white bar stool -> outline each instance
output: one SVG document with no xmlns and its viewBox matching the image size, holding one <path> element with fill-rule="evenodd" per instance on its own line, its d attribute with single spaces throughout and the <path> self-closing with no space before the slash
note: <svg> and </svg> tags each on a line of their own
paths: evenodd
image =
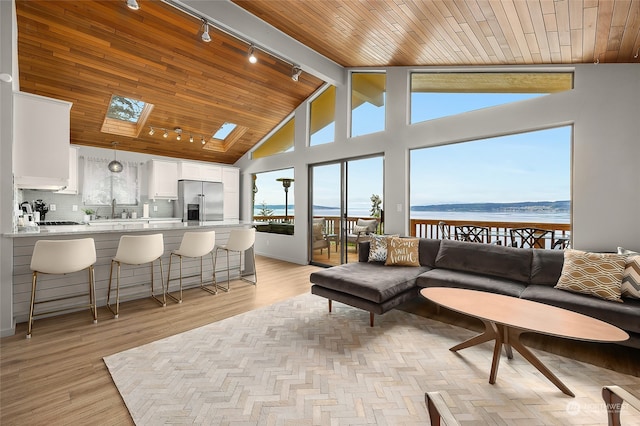
<svg viewBox="0 0 640 426">
<path fill-rule="evenodd" d="M 183 257 L 192 258 L 200 258 L 200 288 L 212 294 L 217 294 L 215 275 L 215 267 L 213 255 L 213 251 L 215 244 L 215 231 L 208 231 L 204 232 L 184 232 L 179 249 L 172 251 L 170 255 L 170 262 L 167 280 L 166 293 L 170 298 L 179 303 L 182 303 L 183 291 L 183 278 L 189 278 L 198 276 L 198 274 L 183 276 L 182 271 L 182 263 Z M 213 290 L 205 286 L 203 279 L 203 257 L 209 253 L 211 256 L 213 269 L 213 278 L 212 280 Z M 180 274 L 179 278 L 171 278 L 171 268 L 173 256 L 177 256 L 180 261 Z M 180 285 L 179 290 L 179 298 L 177 298 L 170 293 L 169 285 L 171 280 L 179 280 Z"/>
<path fill-rule="evenodd" d="M 62 240 L 36 240 L 32 255 L 30 268 L 33 272 L 32 277 L 32 287 L 27 337 L 31 337 L 34 317 L 72 309 L 78 305 L 34 314 L 34 304 L 46 303 L 81 297 L 85 295 L 77 295 L 67 296 L 46 300 L 35 301 L 38 274 L 66 274 L 88 269 L 89 273 L 89 308 L 93 315 L 93 322 L 97 324 L 97 312 L 96 305 L 94 265 L 96 261 L 95 243 L 93 238 Z"/>
<path fill-rule="evenodd" d="M 226 245 L 216 246 L 216 249 L 214 265 L 214 276 L 215 274 L 215 265 L 217 261 L 218 250 L 226 251 L 227 257 L 227 284 L 226 288 L 219 286 L 221 289 L 228 292 L 230 288 L 230 277 L 229 252 L 239 252 L 240 256 L 240 260 L 238 269 L 240 278 L 244 281 L 257 285 L 257 275 L 255 263 L 255 254 L 254 250 L 255 234 L 255 228 L 249 228 L 245 229 L 234 229 L 230 231 L 230 234 Z M 251 249 L 253 262 L 253 272 L 246 275 L 254 275 L 254 282 L 244 278 L 242 274 L 242 255 L 247 249 Z"/>
<path fill-rule="evenodd" d="M 163 277 L 163 268 L 161 256 L 164 252 L 163 234 L 153 234 L 151 235 L 125 235 L 121 236 L 116 254 L 111 263 L 108 291 L 107 300 L 107 308 L 114 314 L 114 318 L 118 318 L 119 314 L 120 268 L 121 270 L 121 264 L 136 265 L 147 263 L 151 263 L 151 297 L 161 305 L 166 307 L 166 300 Z M 159 260 L 162 289 L 162 301 L 154 294 L 154 264 L 155 260 Z M 110 303 L 113 269 L 114 264 L 117 264 L 116 299 L 116 303 L 115 310 L 111 307 Z"/>
</svg>

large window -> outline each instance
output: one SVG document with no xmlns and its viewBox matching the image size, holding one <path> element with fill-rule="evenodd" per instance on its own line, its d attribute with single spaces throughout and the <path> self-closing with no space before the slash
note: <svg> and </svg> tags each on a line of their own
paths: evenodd
<svg viewBox="0 0 640 426">
<path fill-rule="evenodd" d="M 280 153 L 289 152 L 294 150 L 295 134 L 295 119 L 293 116 L 277 130 L 263 143 L 252 153 L 252 158 L 254 159 L 266 157 Z"/>
<path fill-rule="evenodd" d="M 111 159 L 87 157 L 84 161 L 83 198 L 84 205 L 101 206 L 111 205 L 115 198 L 117 205 L 137 205 L 140 198 L 140 188 L 139 165 L 135 162 L 120 161 L 123 165 L 123 170 L 118 173 L 114 173 L 109 170 L 108 165 Z"/>
<path fill-rule="evenodd" d="M 257 173 L 253 175 L 253 211 L 255 222 L 262 222 L 255 228 L 261 232 L 267 232 L 292 235 L 294 232 L 295 213 L 294 206 L 294 168 L 280 170 L 267 172 Z"/>
<path fill-rule="evenodd" d="M 541 96 L 548 94 L 573 89 L 573 73 L 411 73 L 411 124 L 424 121 L 458 114 L 470 111 L 519 101 Z"/>
<path fill-rule="evenodd" d="M 563 127 L 415 150 L 411 151 L 410 193 L 411 219 L 552 223 L 570 223 L 571 151 L 572 127 Z"/>
<path fill-rule="evenodd" d="M 351 81 L 352 86 L 351 103 L 351 136 L 353 137 L 378 132 L 385 129 L 385 110 L 386 88 L 386 73 L 353 73 Z"/>
<path fill-rule="evenodd" d="M 335 139 L 335 118 L 336 90 L 335 86 L 330 86 L 315 99 L 310 104 L 310 146 L 318 145 L 333 142 Z"/>
</svg>

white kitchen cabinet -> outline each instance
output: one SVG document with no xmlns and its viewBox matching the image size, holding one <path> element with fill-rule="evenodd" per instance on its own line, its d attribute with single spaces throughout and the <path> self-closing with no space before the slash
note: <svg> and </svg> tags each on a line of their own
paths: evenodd
<svg viewBox="0 0 640 426">
<path fill-rule="evenodd" d="M 236 220 L 240 218 L 239 211 L 239 169 L 230 167 L 222 167 L 222 179 L 224 190 L 224 220 Z"/>
<path fill-rule="evenodd" d="M 173 161 L 157 160 L 149 160 L 147 163 L 148 181 L 149 193 L 148 195 L 150 199 L 178 199 L 178 188 L 177 184 L 178 178 L 178 163 Z"/>
<path fill-rule="evenodd" d="M 22 92 L 14 92 L 13 97 L 14 125 L 13 166 L 14 180 L 17 187 L 26 189 L 57 190 L 63 189 L 68 184 L 69 176 L 70 111 L 72 103 Z"/>
<path fill-rule="evenodd" d="M 213 165 L 201 163 L 185 161 L 181 161 L 178 166 L 179 170 L 179 175 L 178 179 L 207 181 L 214 182 L 222 182 L 222 167 L 217 165 Z"/>
<path fill-rule="evenodd" d="M 56 191 L 56 193 L 61 194 L 78 194 L 78 148 L 70 147 L 69 150 L 69 177 L 68 182 L 65 188 L 60 191 Z"/>
</svg>

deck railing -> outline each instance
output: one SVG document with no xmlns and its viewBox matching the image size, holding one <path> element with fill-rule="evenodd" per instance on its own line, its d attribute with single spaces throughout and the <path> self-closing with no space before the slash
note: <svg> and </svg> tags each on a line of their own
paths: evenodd
<svg viewBox="0 0 640 426">
<path fill-rule="evenodd" d="M 552 248 L 555 242 L 559 239 L 564 239 L 568 240 L 570 237 L 570 224 L 562 223 L 515 222 L 478 221 L 460 220 L 446 220 L 444 226 L 453 239 L 456 226 L 469 225 L 480 226 L 489 228 L 490 238 L 492 242 L 498 241 L 502 245 L 511 245 L 511 241 L 509 229 L 520 228 L 536 228 L 554 231 L 554 238 L 556 241 L 549 240 L 545 242 L 545 248 Z M 443 220 L 439 219 L 410 219 L 410 235 L 423 238 L 443 239 L 444 235 L 438 224 Z"/>
<path fill-rule="evenodd" d="M 489 228 L 490 240 L 494 242 L 498 241 L 503 245 L 511 246 L 509 229 L 530 227 L 554 231 L 555 240 L 570 238 L 570 224 L 560 223 L 518 222 L 477 221 L 469 220 L 446 220 L 445 228 L 449 231 L 449 235 L 453 238 L 456 226 L 469 225 L 480 226 Z M 439 219 L 410 219 L 410 235 L 422 238 L 442 239 L 444 237 L 438 224 L 443 220 Z M 325 234 L 339 234 L 340 218 L 336 216 L 317 216 L 325 218 Z M 285 223 L 285 216 L 254 216 L 254 221 L 269 223 Z M 373 219 L 370 217 L 347 217 L 346 222 L 347 233 L 352 233 L 358 219 Z M 555 241 L 547 240 L 544 248 L 552 248 Z M 295 216 L 287 216 L 288 222 L 294 224 Z M 384 231 L 381 225 L 378 230 L 381 235 Z"/>
</svg>

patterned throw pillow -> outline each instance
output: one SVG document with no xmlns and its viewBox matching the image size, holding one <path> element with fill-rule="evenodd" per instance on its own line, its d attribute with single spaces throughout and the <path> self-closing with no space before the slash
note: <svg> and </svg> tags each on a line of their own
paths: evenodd
<svg viewBox="0 0 640 426">
<path fill-rule="evenodd" d="M 419 254 L 418 250 L 419 246 L 419 238 L 408 238 L 390 237 L 387 243 L 387 257 L 385 265 L 406 266 L 420 266 L 419 261 Z"/>
<path fill-rule="evenodd" d="M 555 288 L 580 293 L 591 295 L 607 300 L 622 302 L 621 291 L 622 276 L 625 268 L 625 256 L 617 254 L 593 253 L 569 249 L 564 252 L 564 262 L 561 275 Z"/>
<path fill-rule="evenodd" d="M 385 262 L 387 259 L 388 239 L 392 237 L 396 237 L 399 235 L 372 235 L 371 237 L 369 253 L 368 262 Z"/>
<path fill-rule="evenodd" d="M 621 289 L 622 296 L 640 299 L 640 255 L 627 255 L 625 269 L 623 273 Z"/>
</svg>

